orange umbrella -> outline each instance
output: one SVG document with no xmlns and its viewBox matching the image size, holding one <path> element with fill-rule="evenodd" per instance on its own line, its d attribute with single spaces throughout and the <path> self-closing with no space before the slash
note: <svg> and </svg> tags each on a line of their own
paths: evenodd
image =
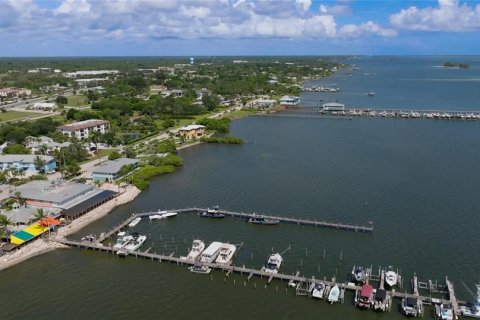
<svg viewBox="0 0 480 320">
<path fill-rule="evenodd" d="M 39 221 L 39 224 L 42 226 L 47 226 L 45 227 L 51 226 L 55 226 L 60 224 L 61 223 L 57 220 L 51 217 L 46 217 Z"/>
</svg>

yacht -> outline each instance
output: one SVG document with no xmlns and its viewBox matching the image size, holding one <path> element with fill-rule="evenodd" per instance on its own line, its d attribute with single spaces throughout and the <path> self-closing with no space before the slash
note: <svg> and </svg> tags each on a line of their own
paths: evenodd
<svg viewBox="0 0 480 320">
<path fill-rule="evenodd" d="M 323 299 L 324 294 L 325 290 L 325 284 L 321 283 L 311 283 L 310 288 L 309 286 L 309 291 L 312 297 L 315 298 L 319 299 Z"/>
<path fill-rule="evenodd" d="M 271 255 L 270 256 L 265 266 L 262 267 L 261 271 L 277 274 L 283 260 L 283 259 L 279 253 L 275 253 Z"/>
<path fill-rule="evenodd" d="M 340 293 L 340 289 L 336 284 L 330 291 L 328 297 L 328 301 L 332 304 L 339 301 Z"/>
<path fill-rule="evenodd" d="M 442 320 L 452 320 L 454 319 L 453 315 L 453 311 L 451 306 L 446 304 L 441 304 L 439 305 L 435 305 L 435 312 L 437 319 Z"/>
<path fill-rule="evenodd" d="M 158 211 L 158 213 L 156 214 L 150 215 L 149 218 L 151 220 L 157 220 L 164 219 L 178 215 L 178 213 L 176 212 Z"/>
<path fill-rule="evenodd" d="M 373 302 L 373 287 L 369 284 L 364 284 L 359 291 L 356 291 L 355 298 L 355 302 L 358 307 L 363 308 L 370 308 Z"/>
<path fill-rule="evenodd" d="M 220 252 L 221 246 L 222 248 L 223 243 L 219 242 L 213 242 L 201 253 L 200 260 L 201 262 L 212 263 L 213 263 L 218 256 Z"/>
<path fill-rule="evenodd" d="M 117 239 L 115 245 L 112 247 L 115 249 L 120 249 L 122 248 L 130 242 L 134 238 L 131 236 L 126 234 L 126 232 L 119 232 L 117 235 Z"/>
<path fill-rule="evenodd" d="M 136 250 L 142 246 L 146 239 L 146 235 L 139 235 L 138 233 L 134 233 L 133 232 L 131 241 L 130 241 L 124 246 L 122 250 L 117 251 L 117 255 L 128 255 L 128 252 Z"/>
<path fill-rule="evenodd" d="M 271 218 L 267 218 L 263 216 L 258 216 L 254 214 L 247 220 L 248 223 L 266 225 L 276 225 L 280 223 L 280 221 L 276 219 Z"/>
<path fill-rule="evenodd" d="M 396 272 L 392 270 L 389 270 L 385 272 L 385 282 L 391 287 L 395 286 L 396 285 L 398 280 L 398 276 Z"/>
<path fill-rule="evenodd" d="M 129 224 L 128 226 L 130 227 L 134 227 L 141 221 L 141 217 L 136 217 L 138 218 L 133 219 Z"/>
<path fill-rule="evenodd" d="M 230 265 L 232 261 L 233 256 L 236 251 L 236 246 L 232 244 L 224 243 L 223 243 L 220 249 L 220 252 L 218 256 L 215 261 L 216 263 L 226 265 Z"/>
<path fill-rule="evenodd" d="M 402 300 L 401 309 L 403 314 L 407 316 L 409 316 L 418 317 L 423 315 L 423 305 L 422 301 L 416 298 L 412 297 L 408 298 L 403 298 Z"/>
<path fill-rule="evenodd" d="M 375 95 L 375 92 L 369 92 L 368 91 L 367 96 L 372 97 L 376 96 Z"/>
<path fill-rule="evenodd" d="M 196 260 L 201 253 L 202 253 L 205 248 L 205 244 L 203 241 L 199 240 L 194 240 L 192 244 L 192 248 L 186 258 L 186 260 Z"/>
<path fill-rule="evenodd" d="M 219 218 L 224 218 L 225 216 L 226 215 L 218 211 L 218 206 L 217 206 L 213 208 L 215 209 L 208 209 L 205 211 L 200 212 L 198 215 L 202 217 Z"/>
<path fill-rule="evenodd" d="M 209 274 L 211 272 L 211 268 L 207 267 L 209 266 L 201 265 L 195 265 L 188 268 L 191 272 L 196 273 L 205 274 Z"/>
<path fill-rule="evenodd" d="M 360 283 L 366 282 L 365 281 L 368 276 L 368 271 L 365 267 L 361 266 L 354 266 L 352 270 L 352 277 L 353 281 Z"/>
<path fill-rule="evenodd" d="M 461 311 L 463 316 L 475 318 L 480 318 L 480 283 L 476 285 L 477 290 L 476 297 L 476 301 L 472 303 L 467 303 L 467 305 L 461 307 Z"/>
</svg>

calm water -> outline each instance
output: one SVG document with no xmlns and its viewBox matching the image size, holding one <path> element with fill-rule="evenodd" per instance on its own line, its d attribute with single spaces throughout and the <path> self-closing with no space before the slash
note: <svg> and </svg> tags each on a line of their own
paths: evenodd
<svg viewBox="0 0 480 320">
<path fill-rule="evenodd" d="M 186 165 L 176 173 L 152 179 L 150 187 L 133 202 L 118 209 L 92 226 L 85 228 L 76 237 L 91 233 L 99 233 L 134 212 L 164 208 L 219 205 L 224 208 L 363 224 L 373 220 L 376 229 L 374 234 L 361 234 L 283 225 L 269 227 L 253 226 L 236 219 L 214 221 L 193 216 L 179 216 L 166 221 L 142 221 L 135 229 L 149 236 L 144 248 L 152 247 L 152 252 L 185 255 L 193 238 L 243 243 L 235 260 L 236 265 L 260 267 L 271 251 L 283 251 L 290 246 L 292 251 L 284 253 L 284 272 L 292 273 L 298 270 L 309 276 L 344 279 L 354 264 L 392 265 L 402 270 L 405 280 L 405 290 L 410 290 L 408 282 L 415 271 L 421 280 L 452 278 L 462 299 L 470 298 L 461 281 L 470 285 L 478 279 L 478 267 L 480 263 L 478 230 L 480 159 L 479 123 L 467 122 L 362 118 L 351 120 L 252 117 L 234 121 L 231 133 L 248 140 L 244 146 L 202 145 L 181 151 Z M 37 257 L 0 273 L 2 318 L 9 319 L 83 319 L 87 318 L 110 319 L 184 319 L 253 318 L 303 319 L 314 317 L 330 319 L 403 319 L 396 307 L 386 315 L 359 311 L 352 304 L 352 295 L 347 295 L 345 305 L 332 305 L 296 296 L 290 288 L 286 293 L 284 283 L 274 282 L 265 288 L 265 280 L 253 279 L 244 287 L 244 278 L 235 275 L 225 282 L 221 273 L 213 272 L 211 277 L 191 274 L 181 267 L 133 259 L 121 259 L 104 254 L 70 249 L 54 252 Z"/>
<path fill-rule="evenodd" d="M 358 70 L 352 72 L 352 76 L 348 75 L 349 70 L 343 70 L 328 78 L 317 81 L 310 81 L 305 84 L 331 86 L 336 84 L 342 91 L 338 93 L 306 93 L 302 95 L 302 104 L 307 105 L 317 105 L 327 101 L 337 100 L 343 103 L 348 107 L 391 108 L 470 110 L 480 110 L 480 56 L 416 57 L 386 57 L 362 57 L 358 59 L 348 60 L 344 63 L 357 66 Z M 448 61 L 460 63 L 465 63 L 471 66 L 467 69 L 443 68 L 442 64 Z M 374 97 L 367 97 L 367 92 L 376 92 Z"/>
</svg>

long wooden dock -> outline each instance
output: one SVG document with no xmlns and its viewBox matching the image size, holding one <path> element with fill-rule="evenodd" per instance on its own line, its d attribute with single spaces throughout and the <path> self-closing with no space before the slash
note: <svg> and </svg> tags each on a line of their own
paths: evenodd
<svg viewBox="0 0 480 320">
<path fill-rule="evenodd" d="M 246 276 L 249 282 L 253 276 L 263 279 L 268 283 L 274 280 L 278 280 L 289 283 L 293 282 L 302 284 L 321 283 L 332 287 L 336 285 L 342 290 L 359 291 L 361 287 L 351 283 L 343 283 L 310 277 L 301 276 L 299 272 L 293 275 L 280 273 L 274 274 L 256 269 L 232 265 L 228 266 L 221 264 L 211 263 L 207 263 L 196 261 L 189 261 L 183 258 L 173 256 L 173 254 L 167 255 L 152 253 L 148 250 L 144 252 L 138 251 L 132 251 L 128 252 L 128 257 L 142 258 L 153 261 L 170 263 L 174 264 L 187 266 L 198 265 L 208 266 L 209 268 L 225 272 L 227 274 L 235 273 Z M 393 291 L 388 291 L 387 294 L 394 298 L 402 299 L 412 297 L 416 298 L 427 304 L 438 303 L 444 303 L 452 305 L 456 315 L 460 315 L 459 304 L 466 303 L 456 299 L 452 283 L 446 278 L 449 291 L 449 299 L 439 299 L 428 296 L 423 296 L 419 294 Z M 51 240 L 70 247 L 97 251 L 112 254 L 116 254 L 120 249 L 115 249 L 112 247 L 104 246 L 97 242 L 84 242 L 68 240 L 64 238 L 57 237 Z"/>
</svg>

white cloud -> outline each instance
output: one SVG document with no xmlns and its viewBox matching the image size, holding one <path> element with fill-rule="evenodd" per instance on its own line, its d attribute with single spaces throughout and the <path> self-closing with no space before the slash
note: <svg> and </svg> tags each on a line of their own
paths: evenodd
<svg viewBox="0 0 480 320">
<path fill-rule="evenodd" d="M 297 6 L 298 7 L 305 11 L 307 11 L 309 10 L 312 3 L 312 1 L 310 0 L 296 0 L 295 2 Z"/>
<path fill-rule="evenodd" d="M 209 8 L 205 7 L 187 7 L 184 6 L 180 7 L 180 13 L 185 16 L 190 17 L 200 18 L 204 18 L 210 15 L 211 11 Z"/>
<path fill-rule="evenodd" d="M 398 33 L 396 30 L 388 28 L 383 28 L 371 21 L 357 25 L 351 24 L 345 25 L 340 29 L 339 33 L 343 36 L 352 37 L 368 35 L 374 35 L 386 37 L 392 37 L 397 35 Z"/>
<path fill-rule="evenodd" d="M 461 4 L 456 0 L 438 0 L 438 7 L 417 8 L 416 6 L 412 6 L 390 16 L 390 22 L 394 28 L 417 31 L 436 31 L 455 32 L 480 30 L 480 3 L 475 6 L 470 6 L 466 3 Z"/>
<path fill-rule="evenodd" d="M 349 6 L 345 5 L 332 5 L 330 6 L 322 4 L 319 7 L 319 11 L 323 14 L 339 15 L 344 14 L 350 14 L 351 12 L 351 10 Z"/>
<path fill-rule="evenodd" d="M 85 0 L 66 0 L 56 9 L 54 11 L 55 14 L 68 14 L 81 15 L 86 14 L 90 12 L 91 7 L 90 3 Z"/>
</svg>

